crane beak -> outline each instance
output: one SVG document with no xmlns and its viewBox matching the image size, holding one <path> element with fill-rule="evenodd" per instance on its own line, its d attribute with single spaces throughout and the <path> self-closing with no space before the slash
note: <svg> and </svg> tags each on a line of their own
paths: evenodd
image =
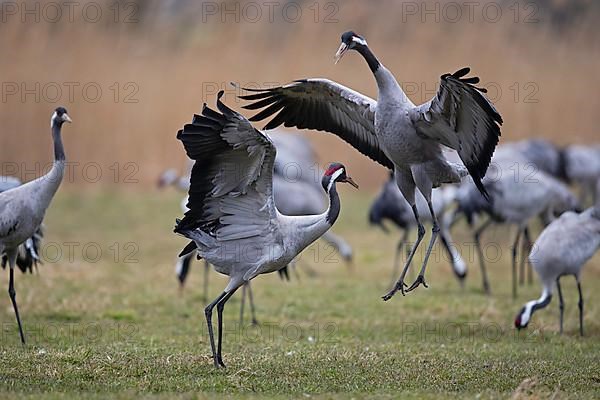
<svg viewBox="0 0 600 400">
<path fill-rule="evenodd" d="M 334 63 L 337 64 L 341 58 L 342 58 L 346 51 L 347 51 L 348 47 L 345 43 L 342 42 L 334 57 Z"/>
<path fill-rule="evenodd" d="M 359 187 L 358 185 L 351 177 L 347 176 L 345 180 L 343 182 L 347 183 L 354 187 L 354 188 L 359 189 Z"/>
<path fill-rule="evenodd" d="M 63 121 L 65 122 L 72 123 L 72 120 L 67 113 L 64 113 L 62 116 Z"/>
</svg>

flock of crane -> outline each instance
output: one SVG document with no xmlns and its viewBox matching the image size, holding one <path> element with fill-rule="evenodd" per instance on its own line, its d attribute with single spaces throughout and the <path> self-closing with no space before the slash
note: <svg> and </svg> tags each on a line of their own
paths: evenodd
<svg viewBox="0 0 600 400">
<path fill-rule="evenodd" d="M 345 32 L 335 58 L 336 64 L 350 49 L 357 52 L 366 60 L 379 88 L 377 101 L 327 79 L 302 79 L 280 87 L 261 89 L 247 89 L 245 110 L 262 110 L 249 119 L 226 106 L 218 93 L 215 110 L 207 106 L 176 134 L 192 163 L 188 175 L 169 170 L 160 179 L 161 186 L 174 185 L 188 193 L 182 204 L 184 217 L 176 221 L 175 232 L 190 239 L 178 258 L 176 273 L 183 286 L 194 256 L 205 260 L 204 294 L 207 299 L 209 263 L 218 272 L 230 277 L 226 289 L 204 309 L 215 367 L 225 367 L 222 355 L 223 310 L 226 303 L 240 287 L 250 297 L 252 321 L 256 322 L 250 281 L 259 275 L 277 271 L 287 277 L 297 255 L 319 238 L 330 244 L 348 263 L 352 262 L 353 249 L 344 239 L 329 231 L 342 211 L 336 184 L 343 183 L 358 187 L 342 163 L 331 163 L 324 171 L 315 170 L 316 156 L 305 138 L 294 134 L 280 133 L 268 134 L 254 128 L 250 121 L 268 120 L 265 130 L 285 126 L 333 133 L 368 157 L 390 170 L 390 176 L 368 212 L 369 221 L 387 231 L 386 219 L 404 231 L 395 251 L 393 279 L 390 291 L 382 297 L 388 301 L 398 292 L 405 294 L 426 285 L 425 274 L 429 258 L 438 236 L 447 252 L 454 272 L 462 283 L 468 268 L 450 234 L 455 222 L 463 216 L 473 228 L 485 293 L 490 291 L 480 239 L 485 229 L 495 222 L 517 226 L 512 249 L 513 295 L 517 286 L 517 250 L 520 243 L 544 286 L 540 299 L 526 303 L 515 319 L 516 328 L 526 327 L 535 311 L 548 305 L 556 284 L 560 302 L 560 326 L 562 331 L 563 300 L 559 280 L 563 275 L 574 275 L 579 289 L 580 331 L 583 336 L 583 301 L 580 282 L 581 268 L 600 246 L 600 147 L 570 146 L 562 150 L 540 139 L 498 145 L 502 118 L 486 97 L 477 77 L 468 77 L 469 68 L 442 75 L 438 92 L 432 100 L 417 107 L 411 102 L 393 76 L 370 50 L 365 39 L 353 32 Z M 29 271 L 37 264 L 44 214 L 61 182 L 66 162 L 61 137 L 62 124 L 71 120 L 66 110 L 59 106 L 50 119 L 56 161 L 48 174 L 25 184 L 5 177 L 0 188 L 0 253 L 9 267 L 9 293 L 17 320 L 21 341 L 25 342 L 14 286 L 14 267 Z M 408 285 L 405 281 L 414 256 L 425 235 L 425 221 L 431 224 L 431 237 L 416 279 Z M 545 227 L 533 245 L 529 225 L 538 217 Z M 566 184 L 578 184 L 583 195 L 578 199 Z M 213 334 L 212 314 L 217 307 L 217 342 Z M 416 228 L 417 238 L 411 247 L 407 241 L 409 232 Z M 400 272 L 400 255 L 406 247 L 407 257 Z M 525 259 L 521 260 L 521 276 L 524 280 Z M 591 201 L 593 205 L 585 211 L 581 207 Z"/>
</svg>

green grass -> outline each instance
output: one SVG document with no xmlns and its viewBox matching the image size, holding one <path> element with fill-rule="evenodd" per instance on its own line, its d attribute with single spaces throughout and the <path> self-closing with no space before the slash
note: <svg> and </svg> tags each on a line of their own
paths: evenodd
<svg viewBox="0 0 600 400">
<path fill-rule="evenodd" d="M 396 235 L 387 235 L 366 226 L 367 195 L 343 192 L 342 216 L 335 228 L 355 246 L 355 262 L 351 269 L 336 260 L 329 262 L 329 250 L 320 245 L 305 252 L 297 268 L 301 279 L 282 283 L 275 273 L 252 281 L 260 327 L 238 326 L 239 294 L 226 307 L 224 354 L 227 370 L 213 369 L 203 313 L 201 263 L 194 264 L 186 291 L 179 292 L 173 272 L 173 261 L 185 241 L 171 233 L 180 198 L 177 193 L 75 193 L 61 190 L 48 213 L 45 254 L 52 258 L 57 247 L 63 252 L 57 263 L 46 262 L 34 276 L 17 275 L 17 295 L 29 344 L 20 346 L 12 309 L 7 295 L 0 308 L 0 397 L 99 398 L 104 396 L 166 398 L 276 398 L 305 397 L 341 399 L 366 397 L 387 398 L 596 398 L 600 397 L 600 317 L 595 292 L 600 289 L 600 259 L 595 257 L 584 271 L 586 337 L 577 336 L 577 295 L 573 279 L 565 277 L 565 335 L 558 335 L 557 301 L 536 314 L 527 332 L 515 332 L 511 323 L 524 302 L 539 296 L 538 282 L 520 287 L 517 301 L 511 298 L 508 241 L 509 231 L 499 227 L 489 233 L 485 241 L 498 241 L 503 252 L 499 260 L 489 263 L 492 297 L 482 295 L 478 265 L 471 262 L 466 284 L 462 290 L 439 252 L 431 260 L 427 275 L 429 289 L 421 288 L 403 298 L 400 294 L 385 304 L 379 297 L 386 291 Z M 210 277 L 210 297 L 218 296 L 227 280 L 213 272 Z M 456 242 L 469 241 L 465 226 L 458 226 Z M 316 277 L 307 273 L 309 267 L 317 272 Z"/>
</svg>

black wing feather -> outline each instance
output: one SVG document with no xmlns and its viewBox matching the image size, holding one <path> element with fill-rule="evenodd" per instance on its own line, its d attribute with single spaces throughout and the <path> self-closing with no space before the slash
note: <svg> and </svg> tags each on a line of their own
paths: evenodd
<svg viewBox="0 0 600 400">
<path fill-rule="evenodd" d="M 373 160 L 393 170 L 394 166 L 378 144 L 374 129 L 374 101 L 337 83 L 322 79 L 302 79 L 281 87 L 261 89 L 243 89 L 253 94 L 238 96 L 242 99 L 256 102 L 244 106 L 245 109 L 254 110 L 266 107 L 248 120 L 253 121 L 261 121 L 273 117 L 266 125 L 265 129 L 273 129 L 282 125 L 286 127 L 296 127 L 300 129 L 311 129 L 333 133 Z M 334 113 L 338 113 L 338 117 L 334 117 Z"/>
</svg>

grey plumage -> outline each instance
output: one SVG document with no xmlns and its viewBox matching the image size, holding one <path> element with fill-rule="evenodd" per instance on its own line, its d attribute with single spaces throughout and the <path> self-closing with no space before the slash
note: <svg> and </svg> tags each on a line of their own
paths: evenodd
<svg viewBox="0 0 600 400">
<path fill-rule="evenodd" d="M 43 228 L 41 224 L 33 236 L 20 245 L 17 252 L 16 265 L 23 273 L 28 272 L 33 273 L 33 269 L 42 263 L 39 254 L 41 247 L 41 242 L 43 238 Z M 9 176 L 0 176 L 0 193 L 20 186 L 22 183 L 18 178 Z M 4 270 L 8 263 L 8 258 L 6 254 L 0 254 L 1 260 L 1 266 Z"/>
<path fill-rule="evenodd" d="M 580 202 L 585 205 L 588 197 L 591 197 L 593 202 L 597 198 L 594 191 L 597 179 L 600 179 L 600 145 L 571 145 L 564 148 L 562 151 L 564 162 L 565 177 L 571 182 L 579 185 L 581 192 Z"/>
<path fill-rule="evenodd" d="M 416 107 L 402 90 L 395 78 L 377 59 L 367 45 L 365 39 L 351 31 L 342 34 L 342 42 L 336 56 L 336 62 L 350 49 L 358 51 L 365 59 L 375 78 L 378 89 L 377 101 L 327 79 L 304 79 L 279 87 L 267 89 L 247 89 L 253 93 L 239 97 L 254 102 L 244 107 L 251 110 L 264 109 L 249 120 L 256 121 L 274 116 L 264 128 L 271 129 L 281 125 L 329 132 L 337 135 L 365 155 L 394 171 L 398 186 L 413 210 L 418 225 L 418 236 L 396 285 L 383 299 L 388 300 L 399 290 L 404 293 L 404 278 L 414 255 L 425 233 L 415 202 L 415 189 L 419 190 L 427 201 L 433 222 L 432 235 L 418 278 L 409 288 L 409 292 L 425 282 L 424 275 L 428 259 L 440 229 L 431 202 L 431 189 L 445 183 L 457 183 L 468 172 L 483 195 L 487 195 L 481 183 L 500 135 L 501 116 L 483 94 L 486 90 L 473 86 L 480 81 L 477 77 L 465 78 L 470 69 L 464 68 L 452 74 L 442 74 L 439 90 L 433 100 Z M 457 151 L 464 166 L 449 162 L 443 155 L 441 144 Z"/>
<path fill-rule="evenodd" d="M 179 190 L 185 191 L 189 190 L 190 182 L 190 176 L 179 176 L 178 171 L 172 168 L 163 172 L 160 177 L 158 183 L 158 187 L 161 188 L 168 186 L 173 186 Z M 175 266 L 175 274 L 179 283 L 180 289 L 183 289 L 190 271 L 193 258 L 199 258 L 195 249 L 189 253 L 178 256 Z M 205 260 L 203 260 L 204 267 L 203 288 L 203 293 L 202 297 L 203 301 L 208 301 L 208 295 L 210 264 Z M 249 296 L 252 315 L 252 325 L 258 324 L 255 314 L 255 307 L 249 281 L 244 285 L 248 287 Z M 244 287 L 240 309 L 240 325 L 242 325 L 244 320 L 243 318 L 246 294 L 246 288 Z M 189 197 L 185 196 L 181 203 L 182 213 L 188 212 L 187 203 Z M 288 277 L 286 268 L 279 271 L 282 277 Z"/>
<path fill-rule="evenodd" d="M 477 215 L 487 215 L 487 220 L 474 231 L 475 242 L 480 261 L 484 290 L 489 293 L 489 286 L 480 239 L 484 231 L 493 223 L 499 223 L 512 224 L 518 226 L 512 248 L 513 296 L 516 296 L 516 254 L 520 238 L 533 218 L 540 217 L 548 223 L 565 211 L 578 209 L 578 201 L 565 184 L 540 170 L 531 169 L 526 163 L 514 161 L 514 157 L 505 157 L 500 151 L 497 158 L 495 155 L 488 174 L 482 182 L 491 196 L 491 202 L 485 202 L 481 200 L 474 185 L 466 180 L 457 191 L 456 198 L 458 205 L 456 212 L 465 214 L 470 222 Z"/>
<path fill-rule="evenodd" d="M 192 170 L 188 209 L 183 219 L 178 221 L 174 231 L 192 240 L 193 246 L 187 245 L 183 253 L 191 252 L 195 248 L 202 257 L 212 264 L 217 272 L 229 276 L 229 282 L 222 294 L 207 306 L 205 312 L 215 367 L 224 366 L 221 353 L 224 305 L 237 289 L 259 275 L 274 272 L 286 266 L 305 248 L 324 234 L 334 223 L 340 213 L 340 202 L 335 182 L 346 182 L 355 185 L 341 164 L 332 164 L 325 173 L 322 183 L 330 198 L 329 208 L 323 214 L 306 216 L 285 216 L 278 211 L 274 202 L 272 181 L 276 150 L 268 136 L 253 128 L 248 120 L 221 103 L 221 91 L 217 97 L 218 112 L 205 106 L 201 115 L 194 116 L 192 123 L 185 125 L 176 137 L 182 141 L 188 157 L 196 161 Z M 216 305 L 218 320 L 218 347 L 215 347 L 212 323 L 212 310 Z"/>
<path fill-rule="evenodd" d="M 321 179 L 323 171 L 318 162 L 315 150 L 307 138 L 299 134 L 277 130 L 273 130 L 267 133 L 277 149 L 277 153 L 275 161 L 275 174 L 285 178 L 289 181 L 309 183 L 321 191 Z"/>
<path fill-rule="evenodd" d="M 319 214 L 327 208 L 327 199 L 321 186 L 320 179 L 324 172 L 318 165 L 315 152 L 309 141 L 301 135 L 276 131 L 269 133 L 269 137 L 273 142 L 277 151 L 275 162 L 273 178 L 273 193 L 276 207 L 282 214 L 292 216 Z M 320 238 L 326 242 L 348 263 L 352 262 L 353 252 L 352 247 L 340 236 L 335 234 L 331 231 L 328 231 Z M 168 169 L 161 176 L 159 180 L 159 187 L 173 186 L 179 190 L 185 191 L 189 189 L 190 176 L 182 176 L 174 169 Z M 177 278 L 182 288 L 185 284 L 195 252 L 178 257 L 175 270 Z M 204 260 L 203 299 L 207 300 L 209 264 Z M 283 278 L 288 277 L 287 267 L 278 271 Z M 182 211 L 186 212 L 187 195 L 182 204 Z M 251 302 L 250 307 L 254 314 L 255 307 L 253 301 L 253 297 L 249 296 Z M 256 324 L 256 319 L 253 315 L 252 322 Z M 243 311 L 239 321 L 243 322 Z M 242 311 L 245 301 L 241 301 Z M 248 294 L 252 293 L 249 287 Z"/>
<path fill-rule="evenodd" d="M 564 304 L 560 284 L 560 277 L 567 275 L 573 275 L 577 283 L 579 295 L 579 311 L 580 333 L 583 337 L 583 296 L 581 286 L 581 271 L 586 262 L 600 249 L 600 203 L 582 213 L 566 212 L 546 227 L 537 240 L 529 256 L 530 261 L 539 277 L 543 288 L 541 297 L 525 304 L 515 319 L 515 326 L 519 329 L 527 327 L 533 313 L 537 310 L 547 306 L 551 300 L 555 283 L 559 296 L 560 324 L 560 332 L 563 332 L 563 318 Z M 598 181 L 598 189 L 600 192 L 600 181 Z"/>
<path fill-rule="evenodd" d="M 55 158 L 52 169 L 44 176 L 7 191 L 0 193 L 0 254 L 5 254 L 8 260 L 9 267 L 9 293 L 18 324 L 21 341 L 24 345 L 25 340 L 19 315 L 14 286 L 14 271 L 19 247 L 34 235 L 41 225 L 46 211 L 63 178 L 65 166 L 65 157 L 61 134 L 61 129 L 64 122 L 72 122 L 65 109 L 59 106 L 51 117 L 51 128 L 54 145 Z"/>
<path fill-rule="evenodd" d="M 324 172 L 317 162 L 315 151 L 309 141 L 301 135 L 276 131 L 268 133 L 277 150 L 273 181 L 275 205 L 282 214 L 292 216 L 319 214 L 327 208 L 327 199 L 321 185 L 321 178 Z M 344 261 L 351 263 L 353 255 L 353 250 L 349 243 L 342 237 L 329 230 L 321 238 L 340 254 Z"/>
<path fill-rule="evenodd" d="M 565 167 L 562 150 L 551 142 L 540 138 L 534 138 L 501 144 L 497 147 L 492 160 L 506 160 L 515 163 L 523 163 L 525 169 L 534 175 L 537 171 L 541 171 L 554 177 L 562 180 L 566 179 L 565 171 Z"/>
</svg>

